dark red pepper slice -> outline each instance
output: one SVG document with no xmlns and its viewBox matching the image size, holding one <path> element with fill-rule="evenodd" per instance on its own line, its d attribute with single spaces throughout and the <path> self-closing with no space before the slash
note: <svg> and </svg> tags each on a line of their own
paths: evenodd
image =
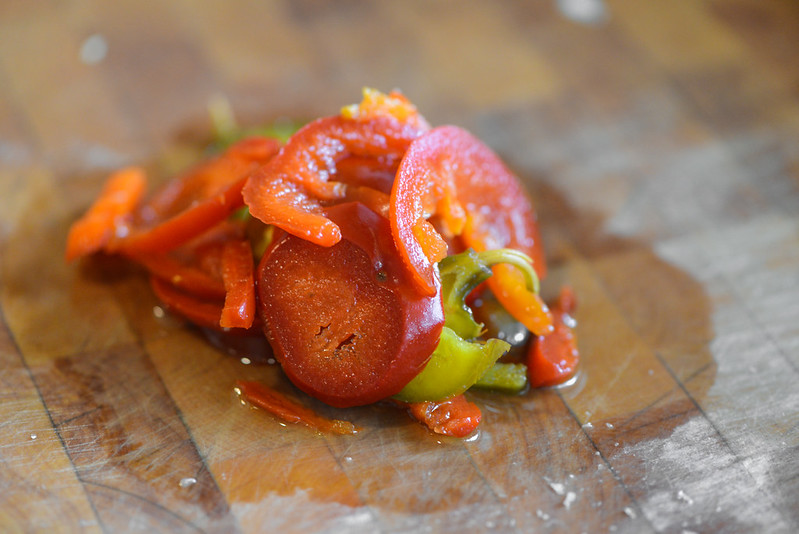
<svg viewBox="0 0 799 534">
<path fill-rule="evenodd" d="M 359 203 L 346 203 L 327 209 L 324 214 L 341 229 L 343 239 L 332 247 L 323 247 L 287 234 L 268 250 L 259 266 L 257 276 L 261 315 L 266 335 L 287 376 L 303 391 L 331 405 L 339 407 L 369 404 L 396 394 L 421 370 L 436 346 L 443 324 L 443 310 L 439 291 L 432 296 L 424 296 L 414 290 L 396 253 L 388 221 Z"/>
</svg>

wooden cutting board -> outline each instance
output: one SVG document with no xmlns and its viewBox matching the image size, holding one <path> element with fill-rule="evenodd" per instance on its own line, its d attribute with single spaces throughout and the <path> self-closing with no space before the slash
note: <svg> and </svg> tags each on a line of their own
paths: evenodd
<svg viewBox="0 0 799 534">
<path fill-rule="evenodd" d="M 414 532 L 793 532 L 799 529 L 799 107 L 799 8 L 788 0 L 552 2 L 425 2 L 174 2 L 167 6 L 138 2 L 11 3 L 0 10 L 0 531 Z M 255 345 L 231 354 L 173 316 L 162 315 L 141 271 L 111 257 L 66 265 L 62 253 L 67 226 L 87 207 L 110 169 L 133 163 L 145 164 L 156 183 L 192 163 L 208 137 L 207 103 L 223 94 L 244 123 L 332 114 L 357 99 L 363 85 L 403 89 L 433 124 L 461 124 L 498 151 L 525 182 L 535 200 L 552 270 L 544 285 L 548 296 L 570 283 L 579 297 L 578 336 L 584 362 L 572 385 L 513 396 L 470 393 L 485 415 L 479 433 L 465 440 L 434 436 L 390 405 L 336 410 L 298 393 Z M 331 436 L 288 425 L 242 405 L 232 389 L 236 379 L 261 380 L 330 417 L 352 420 L 365 430 L 356 436 Z"/>
</svg>

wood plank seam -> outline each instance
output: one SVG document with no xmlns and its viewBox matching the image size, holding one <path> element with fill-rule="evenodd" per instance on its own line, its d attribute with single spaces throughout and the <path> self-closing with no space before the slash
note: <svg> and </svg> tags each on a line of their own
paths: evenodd
<svg viewBox="0 0 799 534">
<path fill-rule="evenodd" d="M 12 343 L 28 376 L 36 391 L 36 393 L 52 428 L 59 441 L 61 447 L 69 462 L 76 479 L 80 482 L 82 490 L 86 500 L 89 505 L 97 524 L 104 533 L 108 532 L 107 528 L 101 520 L 96 507 L 86 489 L 86 483 L 82 478 L 75 464 L 59 428 L 55 423 L 51 413 L 48 408 L 39 386 L 25 358 L 20 349 L 13 331 L 9 328 L 5 318 L 5 314 L 2 305 L 0 305 L 0 320 L 8 332 L 8 336 Z"/>
<path fill-rule="evenodd" d="M 557 391 L 557 395 L 563 403 L 565 407 L 571 415 L 579 429 L 594 449 L 594 451 L 599 453 L 599 457 L 630 500 L 639 516 L 644 519 L 654 533 L 656 529 L 644 512 L 642 507 L 622 478 L 604 453 L 600 449 L 597 444 L 588 433 L 585 427 L 581 424 L 578 416 L 565 400 L 561 392 Z"/>
<path fill-rule="evenodd" d="M 170 403 L 183 427 L 186 432 L 192 447 L 196 453 L 203 467 L 213 482 L 214 487 L 219 494 L 226 506 L 226 512 L 235 522 L 236 529 L 234 532 L 239 533 L 243 532 L 237 518 L 233 515 L 228 502 L 223 493 L 213 472 L 208 464 L 207 459 L 200 449 L 186 420 L 179 406 L 173 397 L 163 378 L 159 372 L 154 373 L 157 381 L 166 393 Z M 127 314 L 124 320 L 135 336 L 137 345 L 146 356 L 150 364 L 155 369 L 157 369 L 151 355 L 137 330 L 133 327 Z"/>
<path fill-rule="evenodd" d="M 663 359 L 660 353 L 656 351 L 655 354 L 666 370 L 674 379 L 680 388 L 711 427 L 722 443 L 724 447 L 734 458 L 736 463 L 742 467 L 751 480 L 752 484 L 771 506 L 778 515 L 788 524 L 794 523 L 773 500 L 772 495 L 766 494 L 758 484 L 755 477 L 748 467 L 746 462 L 738 454 L 733 448 L 728 440 L 718 427 L 684 385 L 673 372 L 669 365 Z"/>
<path fill-rule="evenodd" d="M 719 439 L 726 450 L 735 459 L 735 463 L 741 466 L 752 481 L 752 484 L 756 486 L 756 479 L 743 460 L 732 447 L 728 440 L 715 423 L 688 390 L 665 360 L 660 351 L 654 348 L 644 340 L 639 331 L 626 315 L 620 314 L 626 324 L 645 346 L 649 348 L 677 386 L 694 406 L 700 415 L 705 419 Z M 763 492 L 761 488 L 757 486 L 757 491 L 761 494 L 779 516 L 788 524 L 794 523 L 790 518 L 786 518 L 784 512 L 776 505 L 771 497 Z M 618 303 L 600 276 L 594 276 L 598 284 L 602 287 L 607 298 L 619 309 Z M 729 280 L 725 277 L 725 281 L 729 284 Z"/>
<path fill-rule="evenodd" d="M 119 493 L 137 500 L 142 501 L 176 519 L 182 524 L 184 524 L 199 532 L 204 532 L 204 530 L 198 526 L 194 524 L 191 520 L 186 518 L 164 506 L 147 498 L 133 492 L 127 491 L 121 488 L 107 485 L 98 482 L 90 481 L 83 481 L 84 484 L 101 488 L 115 493 Z"/>
</svg>

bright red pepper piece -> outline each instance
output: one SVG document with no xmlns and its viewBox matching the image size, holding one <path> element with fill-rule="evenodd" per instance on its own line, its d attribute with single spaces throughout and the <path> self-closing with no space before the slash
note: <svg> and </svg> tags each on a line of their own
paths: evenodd
<svg viewBox="0 0 799 534">
<path fill-rule="evenodd" d="M 247 179 L 242 178 L 217 195 L 199 202 L 188 208 L 177 215 L 149 229 L 136 231 L 127 236 L 109 243 L 108 249 L 112 252 L 120 252 L 125 254 L 137 256 L 147 254 L 162 254 L 175 249 L 225 220 L 232 212 L 243 206 L 241 191 Z"/>
<path fill-rule="evenodd" d="M 236 381 L 236 387 L 245 401 L 255 406 L 265 410 L 285 422 L 304 425 L 322 432 L 328 432 L 338 434 L 354 434 L 361 430 L 351 422 L 340 420 L 324 418 L 313 411 L 289 399 L 278 392 L 259 383 L 248 381 Z"/>
<path fill-rule="evenodd" d="M 222 256 L 222 273 L 224 285 L 226 292 L 224 305 L 219 323 L 222 328 L 248 328 L 252 326 L 255 315 L 255 302 L 254 267 L 251 247 L 247 241 L 230 241 L 224 245 Z"/>
<path fill-rule="evenodd" d="M 552 386 L 563 383 L 572 377 L 576 371 L 579 361 L 579 353 L 577 347 L 577 342 L 573 327 L 575 323 L 571 315 L 576 307 L 576 302 L 574 294 L 570 287 L 563 287 L 558 300 L 551 310 L 554 320 L 554 330 L 550 333 L 536 338 L 531 345 L 527 356 L 528 377 L 532 387 L 541 387 Z"/>
<path fill-rule="evenodd" d="M 182 178 L 172 182 L 153 197 L 140 211 L 140 219 L 153 224 L 149 227 L 135 229 L 128 235 L 110 242 L 107 249 L 112 252 L 121 252 L 129 255 L 162 254 L 181 246 L 225 220 L 232 212 L 244 205 L 241 192 L 249 175 L 260 165 L 269 161 L 279 148 L 278 141 L 262 138 L 251 138 L 242 141 L 230 147 L 225 153 L 198 166 Z"/>
<path fill-rule="evenodd" d="M 530 256 L 539 277 L 545 276 L 545 263 L 533 207 L 522 186 L 492 150 L 464 130 L 453 126 L 445 126 L 433 129 L 414 140 L 402 160 L 391 194 L 390 218 L 394 237 L 404 261 L 413 274 L 413 281 L 422 292 L 431 292 L 435 276 L 435 264 L 446 252 L 446 243 L 427 221 L 431 214 L 438 214 L 449 233 L 460 236 L 465 246 L 480 251 L 511 247 Z M 514 317 L 538 335 L 551 330 L 551 319 L 543 302 L 526 287 L 522 276 L 513 267 L 501 265 L 494 269 L 495 274 L 488 282 L 497 297 Z"/>
<path fill-rule="evenodd" d="M 169 309 L 184 317 L 196 325 L 217 330 L 221 329 L 219 322 L 222 312 L 222 306 L 221 302 L 208 301 L 183 293 L 167 282 L 155 276 L 150 276 L 150 284 L 156 296 Z"/>
<path fill-rule="evenodd" d="M 463 438 L 472 433 L 478 426 L 481 420 L 481 412 L 478 406 L 470 402 L 462 395 L 458 395 L 442 401 L 429 401 L 417 403 L 399 403 L 408 407 L 409 413 L 417 420 L 425 425 L 432 431 L 438 434 Z"/>
<path fill-rule="evenodd" d="M 217 156 L 200 163 L 178 177 L 167 182 L 163 187 L 150 197 L 139 213 L 140 223 L 144 225 L 153 226 L 177 215 L 198 203 L 218 195 L 249 174 L 257 166 L 266 162 L 277 153 L 281 145 L 277 140 L 260 137 L 251 137 L 239 141 Z"/>
<path fill-rule="evenodd" d="M 198 297 L 213 298 L 224 298 L 226 291 L 223 281 L 213 277 L 201 270 L 191 265 L 186 264 L 170 256 L 164 255 L 143 255 L 131 258 L 143 266 L 152 274 L 168 282 L 177 288 Z"/>
</svg>

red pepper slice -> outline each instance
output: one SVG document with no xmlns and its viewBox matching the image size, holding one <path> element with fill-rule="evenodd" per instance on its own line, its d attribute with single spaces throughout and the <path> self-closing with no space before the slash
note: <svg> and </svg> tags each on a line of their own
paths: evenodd
<svg viewBox="0 0 799 534">
<path fill-rule="evenodd" d="M 264 323 L 265 333 L 286 375 L 303 391 L 333 406 L 342 407 L 368 404 L 396 394 L 421 370 L 437 344 L 443 324 L 443 311 L 440 295 L 423 296 L 415 292 L 397 255 L 388 221 L 358 203 L 348 203 L 328 208 L 325 213 L 341 229 L 344 239 L 332 247 L 323 247 L 290 235 L 275 243 L 266 253 L 258 268 L 259 310 Z"/>
<path fill-rule="evenodd" d="M 406 405 L 410 414 L 417 420 L 425 425 L 432 431 L 438 434 L 459 437 L 466 437 L 478 427 L 481 420 L 481 411 L 478 406 L 465 399 L 464 395 L 458 395 L 442 401 L 428 401 L 417 403 L 397 403 Z"/>
<path fill-rule="evenodd" d="M 226 292 L 225 301 L 220 320 L 219 325 L 226 328 L 248 328 L 252 326 L 255 315 L 255 297 L 254 270 L 252 250 L 248 242 L 244 241 L 232 241 L 225 244 L 222 255 L 222 273 L 224 285 Z"/>
<path fill-rule="evenodd" d="M 152 227 L 134 230 L 128 236 L 110 241 L 108 250 L 136 256 L 166 253 L 184 244 L 222 222 L 234 211 L 244 205 L 241 192 L 250 173 L 260 165 L 268 161 L 279 149 L 279 143 L 274 140 L 262 138 L 245 139 L 229 148 L 224 154 L 199 166 L 184 177 L 169 184 L 146 205 L 142 207 L 140 216 L 143 221 L 158 220 Z"/>
<path fill-rule="evenodd" d="M 338 174 L 337 163 L 346 158 L 366 158 L 388 162 L 399 159 L 414 139 L 428 129 L 428 125 L 411 104 L 400 95 L 377 95 L 366 92 L 364 102 L 353 108 L 345 108 L 344 115 L 319 119 L 303 127 L 293 135 L 275 158 L 252 174 L 243 191 L 244 200 L 250 210 L 250 214 L 265 223 L 277 226 L 294 235 L 323 246 L 332 246 L 341 239 L 340 228 L 323 214 L 325 205 L 343 201 L 345 197 L 346 184 L 333 178 L 346 180 L 353 171 Z M 358 177 L 353 185 L 366 185 Z"/>
<path fill-rule="evenodd" d="M 563 383 L 573 376 L 579 363 L 579 355 L 576 338 L 573 329 L 574 321 L 571 316 L 576 306 L 575 295 L 570 287 L 563 287 L 558 300 L 551 310 L 554 320 L 554 330 L 549 334 L 537 337 L 530 346 L 527 359 L 528 377 L 532 387 L 540 387 L 551 386 Z"/>
<path fill-rule="evenodd" d="M 117 171 L 110 176 L 99 196 L 85 214 L 71 226 L 67 239 L 65 256 L 68 261 L 99 251 L 122 229 L 131 222 L 132 215 L 146 188 L 146 178 L 143 170 L 137 167 L 132 167 Z"/>
<path fill-rule="evenodd" d="M 182 175 L 168 182 L 148 200 L 139 213 L 142 224 L 153 225 L 175 216 L 197 203 L 211 198 L 222 193 L 232 185 L 248 175 L 254 167 L 267 161 L 279 151 L 281 145 L 277 140 L 261 137 L 251 137 L 242 140 L 229 147 L 224 153 L 198 164 Z"/>
<path fill-rule="evenodd" d="M 167 255 L 144 255 L 131 258 L 143 266 L 152 274 L 170 283 L 177 288 L 199 297 L 224 298 L 226 291 L 223 281 L 215 278 L 203 271 L 193 266 L 185 264 Z"/>
<path fill-rule="evenodd" d="M 179 314 L 198 326 L 220 330 L 219 322 L 222 312 L 222 303 L 208 301 L 183 293 L 167 282 L 155 276 L 150 276 L 150 284 L 155 294 L 167 308 Z"/>
<path fill-rule="evenodd" d="M 247 179 L 243 178 L 230 186 L 223 192 L 210 198 L 195 204 L 177 215 L 147 230 L 136 231 L 125 237 L 111 242 L 108 247 L 109 251 L 138 256 L 146 254 L 160 254 L 168 252 L 184 244 L 223 221 L 234 211 L 243 206 L 241 191 Z"/>
<path fill-rule="evenodd" d="M 324 418 L 311 410 L 291 400 L 274 390 L 256 382 L 244 381 L 237 381 L 236 386 L 243 398 L 251 404 L 265 410 L 281 420 L 290 423 L 298 423 L 323 432 L 329 432 L 337 434 L 354 434 L 361 430 L 352 423 L 347 421 Z"/>
<path fill-rule="evenodd" d="M 413 281 L 420 290 L 429 294 L 434 290 L 435 264 L 446 252 L 446 242 L 427 220 L 433 213 L 438 215 L 449 233 L 460 236 L 465 246 L 479 251 L 503 248 L 516 249 L 530 256 L 540 278 L 545 275 L 545 263 L 533 207 L 521 184 L 491 149 L 464 130 L 453 126 L 444 126 L 429 131 L 413 141 L 401 162 L 391 195 L 390 219 L 393 234 L 403 260 L 413 274 Z M 526 290 L 522 276 L 515 268 L 505 265 L 496 267 L 489 283 L 496 296 L 514 317 L 536 333 L 543 334 L 551 330 L 551 319 L 545 306 L 536 294 Z"/>
</svg>

